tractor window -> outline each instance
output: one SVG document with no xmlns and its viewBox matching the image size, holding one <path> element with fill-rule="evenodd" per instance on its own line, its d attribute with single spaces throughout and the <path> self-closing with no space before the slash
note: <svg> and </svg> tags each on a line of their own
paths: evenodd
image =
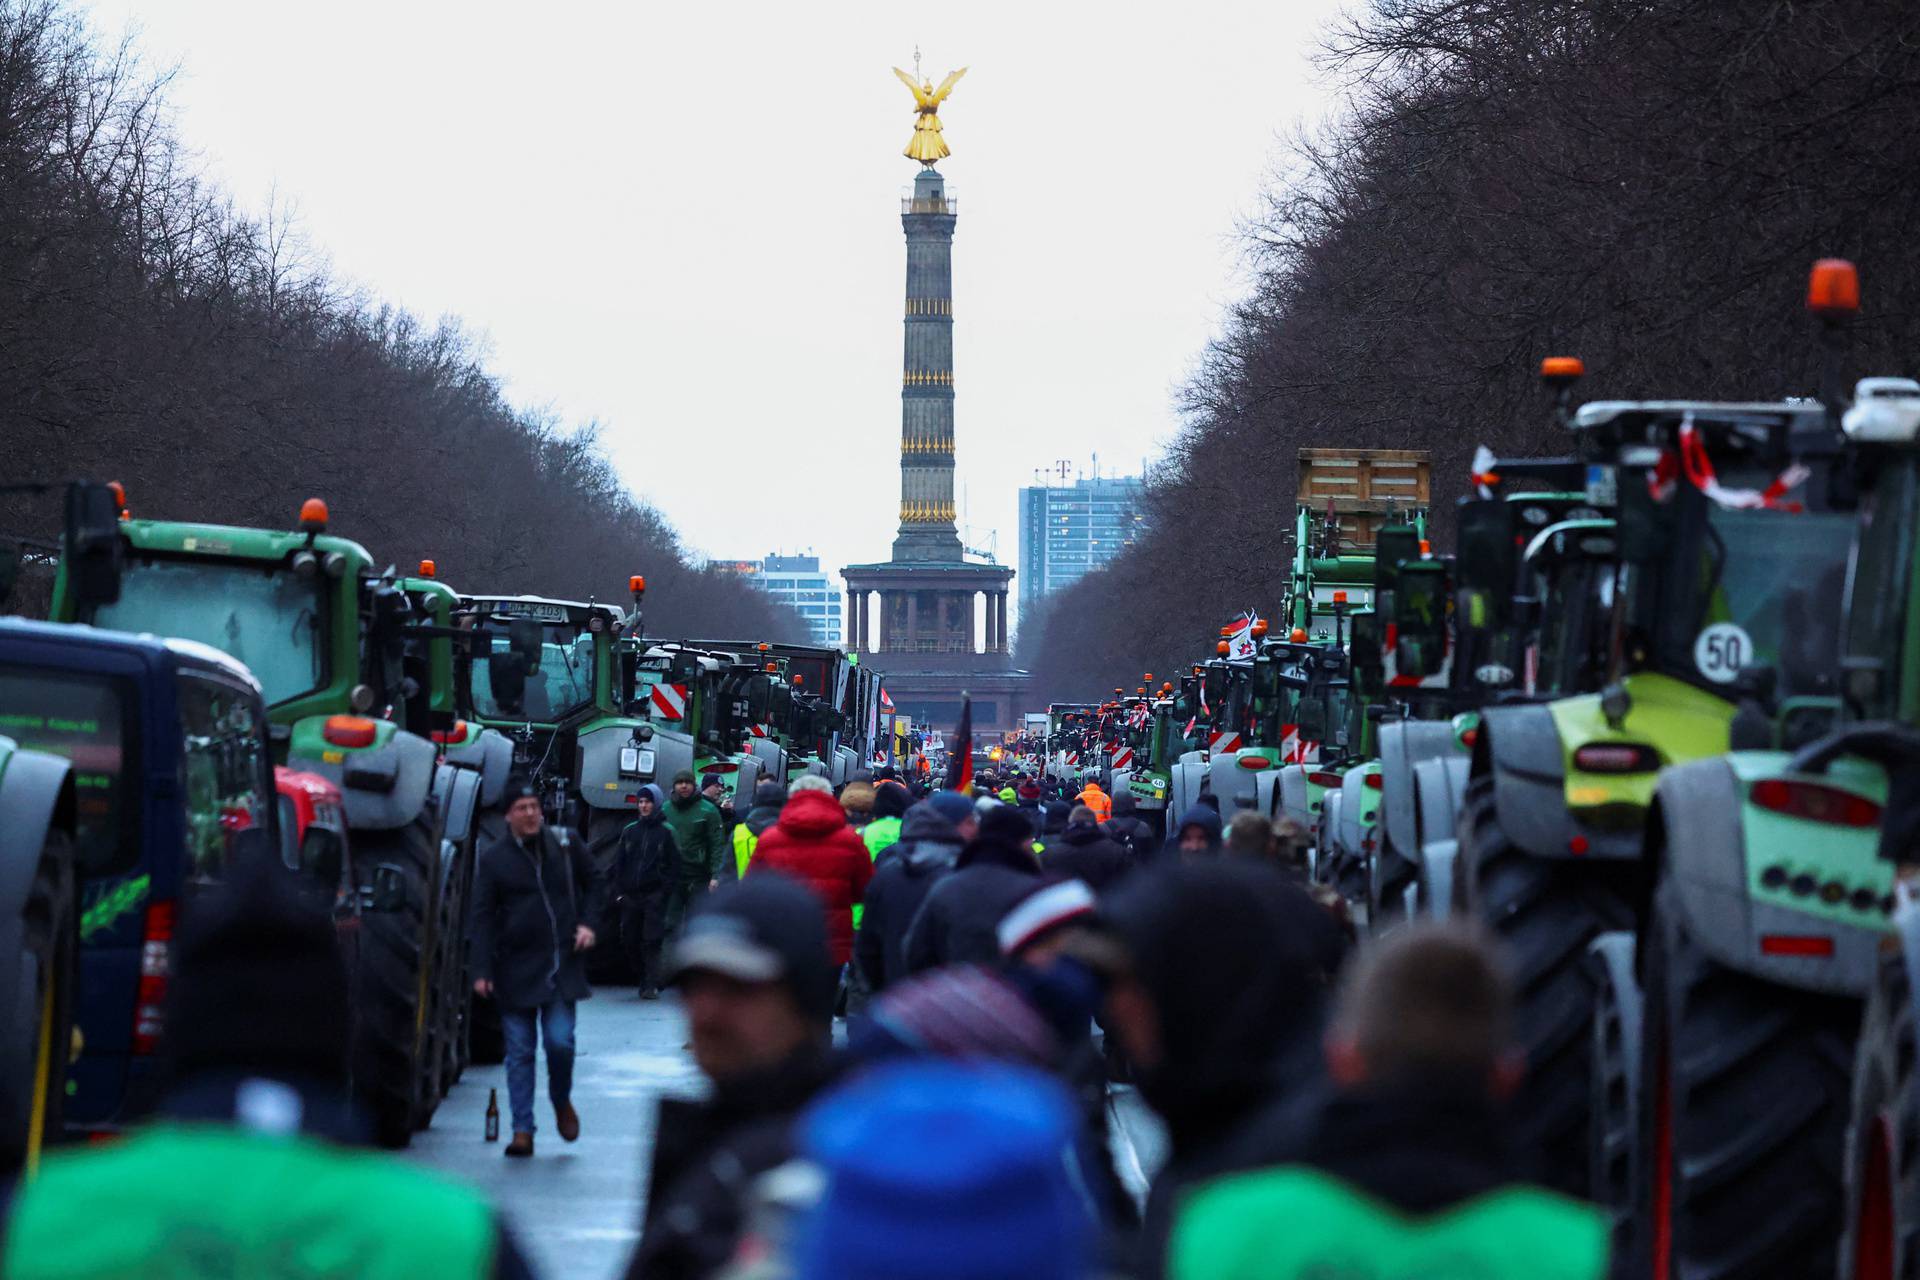
<svg viewBox="0 0 1920 1280">
<path fill-rule="evenodd" d="M 1848 513 L 1731 509 L 1700 499 L 1672 563 L 1665 567 L 1659 632 L 1660 665 L 1664 670 L 1711 687 L 1730 687 L 1745 668 L 1774 666 L 1779 696 L 1834 693 L 1838 666 L 1838 632 L 1833 620 L 1839 617 L 1855 520 Z"/>
<path fill-rule="evenodd" d="M 36 667 L 0 666 L 0 734 L 12 738 L 22 747 L 62 756 L 71 761 L 77 801 L 78 857 L 83 875 L 116 875 L 133 869 L 141 848 L 138 839 L 139 799 L 132 781 L 136 778 L 136 722 L 129 683 L 103 674 L 54 671 Z"/>
<path fill-rule="evenodd" d="M 244 832 L 272 835 L 277 792 L 274 786 L 263 718 L 252 692 L 188 671 L 177 678 L 183 751 L 182 769 L 187 835 L 186 877 L 195 882 L 221 879 Z"/>
<path fill-rule="evenodd" d="M 1914 511 L 1920 480 L 1910 459 L 1880 467 L 1872 494 L 1863 509 L 1849 602 L 1846 611 L 1848 657 L 1868 678 L 1850 678 L 1848 691 L 1863 718 L 1898 716 L 1905 620 L 1909 608 Z"/>
<path fill-rule="evenodd" d="M 519 698 L 512 697 L 503 678 L 497 693 L 492 675 L 493 662 L 510 663 L 513 657 L 511 640 L 502 628 L 492 628 L 490 655 L 471 664 L 471 690 L 475 712 L 481 719 L 512 720 L 546 724 L 557 723 L 593 701 L 595 672 L 594 634 L 566 625 L 544 625 L 539 670 L 528 672 Z"/>
<path fill-rule="evenodd" d="M 322 686 L 328 673 L 323 595 L 316 581 L 298 577 L 279 562 L 264 566 L 239 561 L 206 559 L 134 559 L 127 566 L 118 603 L 98 607 L 88 621 L 102 627 L 195 640 L 222 651 L 244 663 L 260 683 L 268 705 L 278 705 Z"/>
</svg>

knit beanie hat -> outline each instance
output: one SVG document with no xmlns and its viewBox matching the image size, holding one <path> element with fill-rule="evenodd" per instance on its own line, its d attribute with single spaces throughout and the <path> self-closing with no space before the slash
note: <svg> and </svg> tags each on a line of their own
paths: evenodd
<svg viewBox="0 0 1920 1280">
<path fill-rule="evenodd" d="M 943 790 L 932 794 L 923 802 L 951 824 L 957 825 L 975 815 L 975 803 L 968 797 L 955 791 Z"/>
<path fill-rule="evenodd" d="M 911 798 L 905 787 L 897 783 L 882 783 L 877 785 L 873 792 L 872 813 L 876 818 L 889 817 L 903 817 L 911 803 Z"/>
<path fill-rule="evenodd" d="M 786 789 L 778 782 L 770 780 L 763 780 L 756 785 L 753 795 L 753 806 L 767 806 L 774 807 L 783 806 L 787 799 Z"/>
<path fill-rule="evenodd" d="M 1091 1268 L 1091 1222 L 1070 1168 L 1075 1129 L 1072 1103 L 1060 1085 L 1044 1073 L 1005 1065 L 919 1061 L 877 1068 L 816 1103 L 798 1125 L 802 1150 L 826 1173 L 826 1192 L 798 1229 L 794 1280 L 1083 1280 Z"/>
<path fill-rule="evenodd" d="M 344 1086 L 348 1076 L 351 1023 L 348 976 L 326 905 L 301 892 L 293 872 L 271 857 L 239 859 L 226 882 L 198 893 L 184 912 L 171 952 L 171 967 L 163 1036 L 164 1050 L 175 1078 L 210 1070 L 296 1076 Z"/>
</svg>

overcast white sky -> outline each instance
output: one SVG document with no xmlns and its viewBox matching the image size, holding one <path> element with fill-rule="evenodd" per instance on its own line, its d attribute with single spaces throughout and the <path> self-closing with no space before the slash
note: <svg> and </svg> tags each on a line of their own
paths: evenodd
<svg viewBox="0 0 1920 1280">
<path fill-rule="evenodd" d="M 323 7 L 242 0 L 84 0 L 105 36 L 135 28 L 150 63 L 182 68 L 173 96 L 183 136 L 245 208 L 262 210 L 273 190 L 295 207 L 305 234 L 345 278 L 428 317 L 452 313 L 485 338 L 512 397 L 576 420 L 596 419 L 628 483 L 663 510 L 694 552 L 719 558 L 814 549 L 829 565 L 886 558 L 896 524 L 904 249 L 897 202 L 919 166 L 900 155 L 913 125 L 913 99 L 889 72 L 921 47 L 931 77 L 970 66 L 940 115 L 954 155 L 940 166 L 961 207 L 954 251 L 958 467 L 973 544 L 1017 560 L 1017 488 L 1055 460 L 1131 474 L 1174 429 L 1171 394 L 1238 289 L 1235 232 L 1287 132 L 1329 110 L 1306 57 L 1342 0 L 1158 5 L 1149 19 L 1108 4 L 497 3 L 492 0 L 334 0 Z"/>
</svg>

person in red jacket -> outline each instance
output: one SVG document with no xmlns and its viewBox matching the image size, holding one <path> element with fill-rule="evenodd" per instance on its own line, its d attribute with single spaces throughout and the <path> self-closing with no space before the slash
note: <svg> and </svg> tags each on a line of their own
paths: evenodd
<svg viewBox="0 0 1920 1280">
<path fill-rule="evenodd" d="M 841 970 L 851 958 L 853 946 L 852 907 L 862 901 L 875 869 L 862 837 L 847 821 L 845 813 L 824 777 L 805 776 L 792 783 L 789 798 L 777 821 L 760 836 L 747 875 L 782 873 L 807 885 L 823 903 L 835 986 Z"/>
</svg>

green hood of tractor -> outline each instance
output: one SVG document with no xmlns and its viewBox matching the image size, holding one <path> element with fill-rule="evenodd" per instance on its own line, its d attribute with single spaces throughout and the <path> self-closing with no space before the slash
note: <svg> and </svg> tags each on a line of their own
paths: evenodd
<svg viewBox="0 0 1920 1280">
<path fill-rule="evenodd" d="M 1610 813 L 1625 820 L 1633 810 L 1643 813 L 1650 804 L 1658 778 L 1658 771 L 1619 774 L 1585 772 L 1575 765 L 1576 752 L 1583 746 L 1614 743 L 1650 746 L 1658 755 L 1662 766 L 1724 754 L 1729 748 L 1729 727 L 1735 708 L 1725 699 L 1670 677 L 1651 672 L 1629 675 L 1622 681 L 1632 701 L 1621 730 L 1614 730 L 1602 712 L 1600 694 L 1587 694 L 1548 703 L 1563 751 L 1566 805 L 1576 814 Z"/>
</svg>

